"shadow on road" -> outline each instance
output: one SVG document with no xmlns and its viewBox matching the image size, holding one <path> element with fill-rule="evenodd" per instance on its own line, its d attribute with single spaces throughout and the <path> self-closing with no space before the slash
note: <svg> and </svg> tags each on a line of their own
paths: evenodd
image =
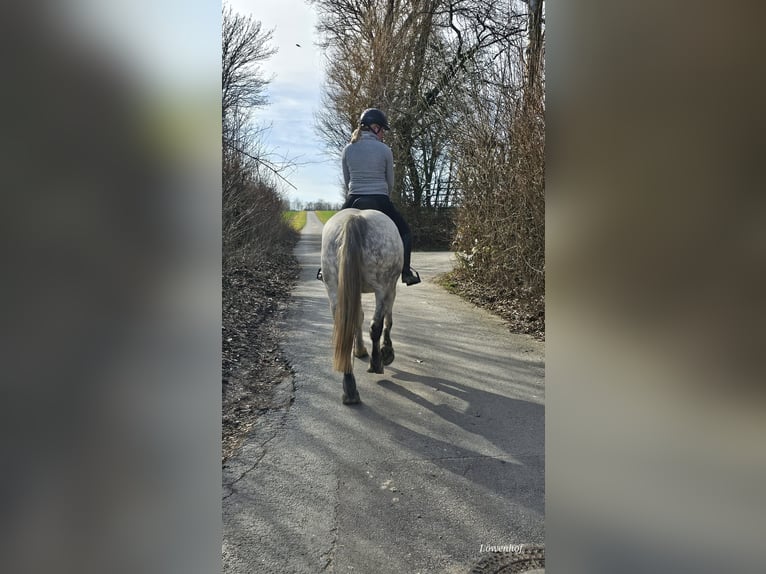
<svg viewBox="0 0 766 574">
<path fill-rule="evenodd" d="M 305 232 L 296 253 L 302 265 L 301 280 L 293 293 L 283 344 L 294 373 L 294 401 L 285 413 L 270 413 L 239 456 L 226 467 L 224 516 L 225 534 L 224 563 L 226 572 L 281 571 L 290 572 L 347 571 L 389 573 L 410 572 L 462 574 L 478 559 L 481 545 L 540 543 L 544 542 L 544 361 L 538 346 L 510 337 L 502 323 L 428 282 L 400 291 L 395 305 L 393 339 L 397 360 L 381 375 L 366 372 L 367 361 L 359 359 L 354 364 L 362 404 L 351 408 L 341 404 L 341 375 L 333 371 L 330 344 L 332 325 L 325 289 L 315 278 L 319 262 L 320 238 L 315 221 L 313 233 Z M 449 263 L 448 254 L 421 254 L 423 269 L 437 271 Z M 368 323 L 371 316 L 369 303 L 364 305 Z"/>
<path fill-rule="evenodd" d="M 404 398 L 468 433 L 478 434 L 508 456 L 489 457 L 483 454 L 425 434 L 415 437 L 416 432 L 392 420 L 383 420 L 373 406 L 362 408 L 359 416 L 366 416 L 382 425 L 392 425 L 392 433 L 397 440 L 409 445 L 420 445 L 425 458 L 431 453 L 448 451 L 450 455 L 444 458 L 435 457 L 429 459 L 450 471 L 454 470 L 453 460 L 482 457 L 493 458 L 501 465 L 509 465 L 495 477 L 485 473 L 461 471 L 463 476 L 505 497 L 511 496 L 529 508 L 544 515 L 544 490 L 518 489 L 525 484 L 538 484 L 535 479 L 544 477 L 543 461 L 539 453 L 544 453 L 544 406 L 469 387 L 454 381 L 409 373 L 390 367 L 393 376 L 376 382 L 378 386 Z M 462 412 L 445 403 L 435 404 L 409 389 L 408 383 L 415 383 L 455 397 L 468 405 Z"/>
</svg>

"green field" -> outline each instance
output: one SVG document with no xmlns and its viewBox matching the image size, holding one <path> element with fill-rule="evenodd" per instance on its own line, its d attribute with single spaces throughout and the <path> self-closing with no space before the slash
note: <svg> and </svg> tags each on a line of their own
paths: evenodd
<svg viewBox="0 0 766 574">
<path fill-rule="evenodd" d="M 300 231 L 304 227 L 306 223 L 307 211 L 284 211 L 283 216 L 286 222 L 292 226 L 296 231 Z"/>
<path fill-rule="evenodd" d="M 317 216 L 323 224 L 326 223 L 329 218 L 336 213 L 337 213 L 337 210 L 328 210 L 324 211 L 315 211 L 315 212 Z"/>
</svg>

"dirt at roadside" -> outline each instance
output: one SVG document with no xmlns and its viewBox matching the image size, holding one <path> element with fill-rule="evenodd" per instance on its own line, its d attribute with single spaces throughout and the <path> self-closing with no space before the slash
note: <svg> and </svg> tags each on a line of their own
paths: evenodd
<svg viewBox="0 0 766 574">
<path fill-rule="evenodd" d="M 439 277 L 439 283 L 450 292 L 457 295 L 478 306 L 488 310 L 503 319 L 512 333 L 528 334 L 540 341 L 545 341 L 545 306 L 543 298 L 532 301 L 523 301 L 509 293 L 498 294 L 495 290 L 487 286 L 473 282 L 457 270 Z"/>
<path fill-rule="evenodd" d="M 294 243 L 287 243 L 278 247 L 268 260 L 249 266 L 231 266 L 225 271 L 222 282 L 222 462 L 226 461 L 239 447 L 260 414 L 273 407 L 274 387 L 290 375 L 290 368 L 279 346 L 278 320 L 285 313 L 290 293 L 298 277 L 299 266 L 292 252 Z"/>
</svg>

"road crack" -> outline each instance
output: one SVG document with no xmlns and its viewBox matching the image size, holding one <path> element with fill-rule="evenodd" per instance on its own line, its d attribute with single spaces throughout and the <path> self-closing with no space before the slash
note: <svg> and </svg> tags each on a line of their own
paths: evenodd
<svg viewBox="0 0 766 574">
<path fill-rule="evenodd" d="M 276 437 L 278 433 L 275 431 L 273 435 L 258 446 L 264 450 L 257 458 L 252 465 L 240 474 L 240 476 L 224 486 L 230 490 L 230 492 L 222 497 L 222 500 L 225 500 L 231 496 L 237 491 L 233 487 L 255 469 L 267 453 L 266 445 Z"/>
<path fill-rule="evenodd" d="M 393 464 L 417 462 L 429 461 L 452 460 L 495 460 L 503 463 L 518 464 L 514 459 L 488 455 L 468 455 L 466 456 L 447 456 L 425 457 L 414 458 L 393 460 L 389 459 L 373 460 L 368 462 L 377 463 L 389 463 Z"/>
<path fill-rule="evenodd" d="M 269 451 L 267 447 L 270 442 L 275 439 L 283 428 L 288 413 L 293 402 L 294 394 L 294 384 L 291 384 L 291 395 L 289 399 L 286 403 L 275 409 L 270 409 L 270 412 L 279 412 L 279 417 L 274 422 L 275 429 L 269 437 L 258 445 L 262 451 L 256 458 L 252 464 L 235 479 L 223 485 L 226 488 L 230 491 L 222 497 L 222 500 L 226 500 L 236 492 L 234 486 L 242 480 L 256 468 Z"/>
<path fill-rule="evenodd" d="M 322 572 L 333 572 L 335 555 L 337 545 L 339 525 L 338 522 L 339 518 L 340 496 L 340 478 L 336 479 L 335 502 L 333 509 L 332 522 L 332 526 L 329 531 L 331 537 L 330 544 L 330 548 L 325 552 L 320 555 L 320 560 L 325 561 L 321 569 Z"/>
</svg>

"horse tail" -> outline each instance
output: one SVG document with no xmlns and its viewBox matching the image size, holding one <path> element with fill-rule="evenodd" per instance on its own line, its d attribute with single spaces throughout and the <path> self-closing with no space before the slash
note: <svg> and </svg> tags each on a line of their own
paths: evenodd
<svg viewBox="0 0 766 574">
<path fill-rule="evenodd" d="M 338 290 L 332 341 L 334 352 L 334 369 L 344 373 L 351 373 L 353 369 L 352 351 L 354 338 L 356 329 L 361 319 L 362 267 L 362 251 L 368 222 L 361 216 L 355 215 L 347 218 L 340 235 L 340 245 L 338 251 Z"/>
</svg>

